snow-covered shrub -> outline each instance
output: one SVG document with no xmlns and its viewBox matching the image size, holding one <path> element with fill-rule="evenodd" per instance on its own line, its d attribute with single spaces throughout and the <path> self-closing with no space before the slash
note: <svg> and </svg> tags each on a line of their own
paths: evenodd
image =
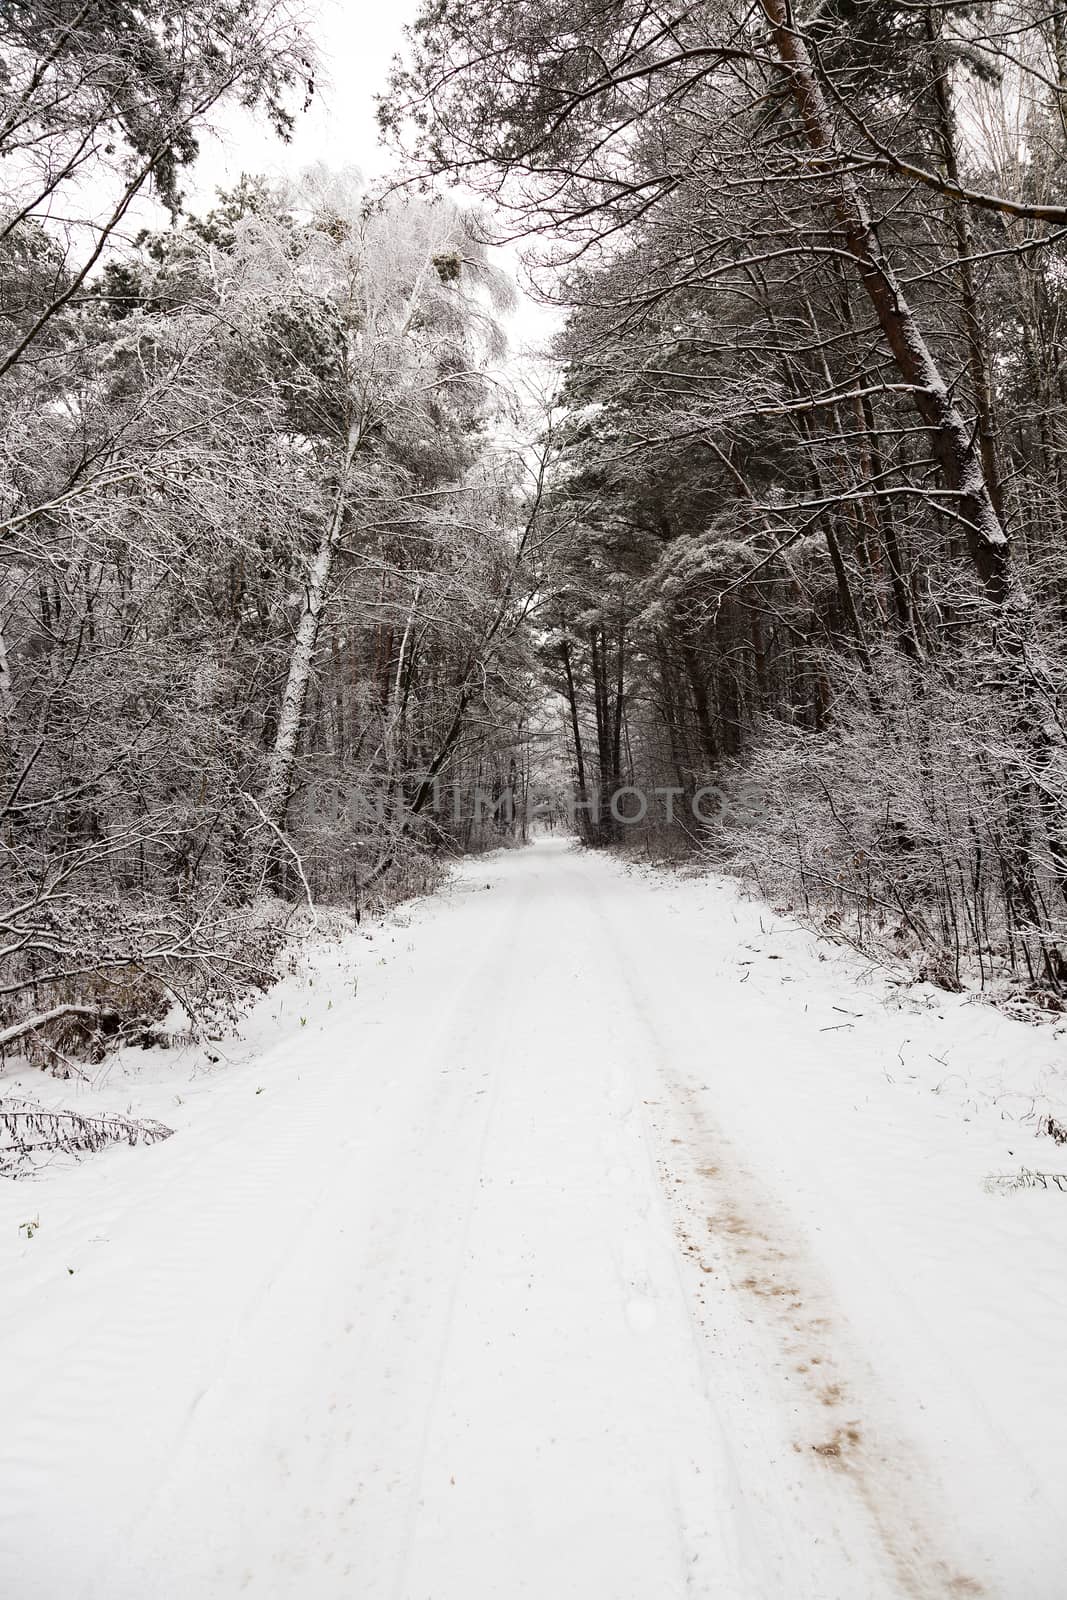
<svg viewBox="0 0 1067 1600">
<path fill-rule="evenodd" d="M 899 655 L 878 659 L 876 689 L 862 699 L 841 700 L 832 723 L 820 732 L 767 722 L 743 767 L 725 782 L 727 802 L 721 826 L 708 832 L 707 847 L 752 876 L 764 894 L 826 924 L 863 947 L 886 946 L 909 958 L 917 975 L 946 987 L 956 987 L 968 976 L 987 982 L 996 972 L 1017 971 L 1036 984 L 1061 985 L 1065 973 L 1060 953 L 1067 935 L 1067 909 L 1049 836 L 1049 796 L 1058 808 L 1063 799 L 1050 772 L 1037 772 L 1016 704 L 989 680 L 995 662 L 958 661 L 950 672 L 926 670 L 920 678 Z"/>
<path fill-rule="evenodd" d="M 102 898 L 45 904 L 16 928 L 23 945 L 9 956 L 6 968 L 9 989 L 0 1002 L 0 1051 L 25 1055 L 33 1064 L 68 1077 L 79 1059 L 98 1060 L 112 1044 L 160 1042 L 158 1023 L 176 1005 L 194 1031 L 214 1037 L 234 1025 L 251 995 L 270 985 L 293 907 L 267 901 L 253 906 L 221 906 L 215 901 L 151 904 Z"/>
</svg>

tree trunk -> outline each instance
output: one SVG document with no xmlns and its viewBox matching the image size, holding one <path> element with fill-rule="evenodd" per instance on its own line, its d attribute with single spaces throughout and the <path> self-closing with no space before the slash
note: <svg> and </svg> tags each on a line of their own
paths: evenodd
<svg viewBox="0 0 1067 1600">
<path fill-rule="evenodd" d="M 579 804 L 584 825 L 586 817 L 587 795 L 583 748 L 577 706 L 576 691 L 568 642 L 564 638 L 560 647 L 564 669 L 573 740 L 574 745 Z"/>
<path fill-rule="evenodd" d="M 270 824 L 283 831 L 295 773 L 296 759 L 322 617 L 326 603 L 337 543 L 344 517 L 346 493 L 357 441 L 354 428 L 350 433 L 334 502 L 306 583 L 305 604 L 296 632 L 272 751 L 261 801 L 262 809 Z"/>
<path fill-rule="evenodd" d="M 956 243 L 964 329 L 975 407 L 981 457 L 986 483 L 998 517 L 1003 517 L 1003 505 L 996 454 L 992 388 L 989 380 L 985 333 L 974 272 L 974 239 L 968 207 L 958 200 L 948 199 L 946 207 Z M 935 67 L 934 94 L 945 173 L 954 185 L 959 186 L 956 119 L 952 99 L 949 64 L 940 41 L 941 16 L 927 9 L 925 25 Z"/>
<path fill-rule="evenodd" d="M 853 179 L 840 168 L 834 122 L 805 43 L 792 25 L 787 0 L 761 0 L 780 62 L 786 68 L 807 142 L 817 155 L 826 157 L 826 173 L 846 248 L 854 261 L 900 374 L 911 389 L 917 411 L 931 434 L 946 488 L 955 498 L 955 514 L 963 526 L 969 553 L 986 594 L 999 607 L 1011 596 L 1019 599 L 1012 568 L 1009 544 L 994 504 L 969 424 L 957 407 L 882 249 L 862 196 Z"/>
</svg>

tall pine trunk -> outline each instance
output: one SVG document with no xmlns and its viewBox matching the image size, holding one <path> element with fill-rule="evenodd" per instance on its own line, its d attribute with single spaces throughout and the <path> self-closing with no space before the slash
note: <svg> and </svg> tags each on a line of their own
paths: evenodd
<svg viewBox="0 0 1067 1600">
<path fill-rule="evenodd" d="M 845 246 L 854 261 L 900 375 L 911 391 L 915 407 L 931 435 L 946 488 L 955 499 L 955 515 L 963 527 L 969 553 L 986 594 L 999 608 L 1010 598 L 1020 599 L 1014 580 L 1008 540 L 996 510 L 972 427 L 959 409 L 884 253 L 861 193 L 851 176 L 841 168 L 833 117 L 806 45 L 793 26 L 787 0 L 760 0 L 770 24 L 776 51 L 788 77 L 809 149 L 825 159 L 826 176 Z"/>
</svg>

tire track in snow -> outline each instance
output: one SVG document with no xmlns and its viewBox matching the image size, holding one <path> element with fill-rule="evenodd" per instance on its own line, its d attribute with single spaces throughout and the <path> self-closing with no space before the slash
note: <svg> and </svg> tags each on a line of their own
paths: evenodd
<svg viewBox="0 0 1067 1600">
<path fill-rule="evenodd" d="M 634 1194 L 631 1203 L 643 1220 L 651 1210 L 654 1215 L 644 1229 L 649 1244 L 643 1249 L 625 1237 L 622 1244 L 620 1282 L 628 1318 L 637 1331 L 647 1331 L 657 1318 L 648 1269 L 648 1249 L 657 1254 L 660 1278 L 666 1277 L 685 1319 L 684 1330 L 698 1371 L 705 1368 L 701 1329 L 676 1249 L 663 1247 L 673 1245 L 674 1224 L 668 1197 L 664 1192 L 656 1152 L 656 1141 L 633 1056 L 636 1039 L 646 1028 L 632 985 L 621 983 L 618 965 L 605 961 L 601 941 L 594 939 L 591 947 L 600 950 L 601 988 L 612 995 L 611 1028 L 618 1065 L 613 1096 L 620 1119 L 632 1126 L 644 1173 L 629 1173 Z M 694 1494 L 714 1497 L 713 1517 L 731 1575 L 731 1600 L 762 1600 L 773 1593 L 771 1572 L 765 1560 L 758 1531 L 746 1502 L 739 1463 L 712 1384 L 703 1383 L 707 1427 L 713 1436 L 717 1470 L 713 1483 L 679 1485 L 679 1528 L 698 1527 L 708 1514 L 708 1507 L 694 1504 Z M 699 1585 L 699 1574 L 694 1570 L 694 1592 Z M 717 1583 L 709 1593 L 720 1593 Z"/>
<path fill-rule="evenodd" d="M 508 954 L 517 975 L 504 992 L 514 1014 L 512 1052 L 481 1157 L 482 1176 L 471 1221 L 470 1250 L 435 1405 L 411 1552 L 397 1591 L 406 1600 L 491 1600 L 528 1594 L 532 1600 L 669 1600 L 763 1600 L 771 1591 L 753 1577 L 753 1561 L 742 1559 L 744 1516 L 725 1442 L 702 1380 L 697 1334 L 677 1269 L 677 1254 L 642 1122 L 628 1009 L 616 972 L 597 947 L 597 923 L 571 857 L 546 850 L 511 862 L 502 870 L 529 906 Z M 491 961 L 483 973 L 488 993 L 498 977 Z"/>
<path fill-rule="evenodd" d="M 441 1042 L 450 1057 L 469 1053 L 476 1042 L 480 1057 L 492 1063 L 479 1132 L 465 1184 L 461 1223 L 454 1242 L 449 1270 L 450 1285 L 438 1335 L 432 1382 L 426 1401 L 417 1456 L 411 1467 L 404 1533 L 392 1590 L 394 1600 L 405 1600 L 425 1479 L 431 1434 L 439 1412 L 442 1382 L 455 1326 L 457 1304 L 492 1124 L 501 1089 L 504 1025 L 513 1018 L 513 1007 L 508 1003 L 514 995 L 520 971 L 515 955 L 522 926 L 523 900 L 510 899 L 507 939 L 497 939 L 486 966 L 475 966 L 464 994 L 464 1003 L 454 1014 L 452 1029 L 443 1035 Z M 491 973 L 494 1007 L 485 1007 L 485 989 Z"/>
<path fill-rule="evenodd" d="M 674 1197 L 676 1229 L 687 1255 L 703 1275 L 723 1281 L 750 1304 L 773 1333 L 784 1358 L 782 1366 L 800 1378 L 809 1400 L 807 1434 L 793 1444 L 799 1455 L 810 1454 L 829 1471 L 842 1474 L 862 1502 L 896 1574 L 901 1593 L 917 1600 L 955 1600 L 986 1594 L 985 1586 L 940 1553 L 935 1532 L 936 1485 L 907 1440 L 874 1432 L 864 1417 L 877 1388 L 874 1374 L 852 1349 L 828 1291 L 817 1283 L 817 1271 L 780 1217 L 769 1220 L 774 1209 L 715 1137 L 691 1090 L 674 1079 L 670 1084 L 675 1103 L 669 1113 L 673 1125 L 691 1125 L 678 1156 L 661 1164 L 668 1187 L 675 1169 L 684 1163 L 696 1181 L 694 1198 Z M 815 1406 L 826 1412 L 822 1426 Z M 706 1222 L 706 1234 L 700 1238 L 700 1221 Z"/>
<path fill-rule="evenodd" d="M 868 1411 L 880 1409 L 875 1375 L 859 1351 L 850 1349 L 848 1335 L 815 1266 L 789 1228 L 789 1223 L 705 1116 L 693 1088 L 673 1069 L 672 1056 L 690 1054 L 697 1043 L 711 1056 L 708 1015 L 699 1015 L 671 972 L 670 949 L 657 945 L 655 1002 L 648 1000 L 647 944 L 635 951 L 632 926 L 612 917 L 606 899 L 623 872 L 612 862 L 608 876 L 588 873 L 590 893 L 633 1002 L 665 1100 L 649 1099 L 649 1108 L 666 1107 L 652 1124 L 662 1152 L 656 1164 L 683 1254 L 696 1270 L 687 1287 L 703 1306 L 700 1324 L 731 1344 L 733 1361 L 757 1381 L 776 1370 L 800 1377 L 808 1400 L 801 1415 L 805 1435 L 791 1442 L 796 1455 L 841 1481 L 862 1507 L 889 1569 L 890 1594 L 914 1600 L 961 1600 L 986 1594 L 985 1586 L 939 1547 L 937 1485 L 929 1468 L 905 1437 L 891 1437 L 867 1420 Z M 748 1307 L 741 1318 L 761 1325 L 763 1340 L 739 1338 L 734 1314 L 722 1315 L 721 1286 Z M 862 1559 L 862 1552 L 849 1550 L 845 1532 L 836 1529 L 848 1562 Z M 811 1600 L 828 1600 L 829 1590 L 812 1587 Z M 855 1589 L 841 1589 L 840 1600 L 854 1600 Z M 812 1571 L 813 1585 L 825 1584 L 826 1576 Z M 714 1283 L 719 1307 L 707 1298 Z"/>
</svg>

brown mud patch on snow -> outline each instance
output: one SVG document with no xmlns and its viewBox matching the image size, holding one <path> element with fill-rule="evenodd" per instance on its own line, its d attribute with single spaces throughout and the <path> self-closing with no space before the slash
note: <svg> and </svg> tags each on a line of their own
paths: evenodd
<svg viewBox="0 0 1067 1600">
<path fill-rule="evenodd" d="M 796 1402 L 800 1389 L 804 1433 L 793 1441 L 794 1452 L 839 1475 L 861 1503 L 903 1595 L 912 1600 L 954 1600 L 985 1595 L 986 1587 L 940 1553 L 929 1504 L 930 1475 L 905 1438 L 875 1437 L 857 1393 L 872 1394 L 876 1381 L 860 1357 L 849 1360 L 849 1335 L 816 1266 L 773 1204 L 761 1198 L 752 1179 L 733 1163 L 702 1112 L 696 1091 L 678 1083 L 665 1114 L 657 1101 L 651 1121 L 666 1153 L 656 1160 L 681 1251 L 701 1272 L 698 1320 L 704 1327 L 711 1291 L 733 1291 L 747 1308 L 744 1319 L 769 1333 L 780 1354 L 779 1369 L 787 1403 Z"/>
</svg>

